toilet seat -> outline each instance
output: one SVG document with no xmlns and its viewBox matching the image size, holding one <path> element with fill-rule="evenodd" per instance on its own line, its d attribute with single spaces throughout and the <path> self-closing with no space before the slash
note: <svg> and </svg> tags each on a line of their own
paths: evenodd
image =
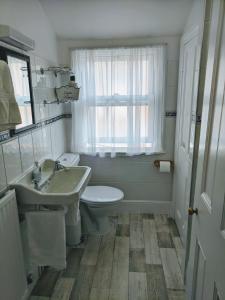
<svg viewBox="0 0 225 300">
<path fill-rule="evenodd" d="M 86 186 L 85 190 L 81 196 L 81 201 L 91 205 L 92 204 L 101 204 L 103 205 L 112 204 L 123 199 L 124 195 L 122 191 L 116 188 L 107 186 Z"/>
</svg>

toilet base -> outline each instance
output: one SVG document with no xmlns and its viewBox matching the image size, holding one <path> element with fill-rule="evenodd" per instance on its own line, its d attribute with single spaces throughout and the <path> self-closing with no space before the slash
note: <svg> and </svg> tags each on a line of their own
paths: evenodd
<svg viewBox="0 0 225 300">
<path fill-rule="evenodd" d="M 92 208 L 87 205 L 86 204 L 81 202 L 80 205 L 81 218 L 82 228 L 82 233 L 85 234 L 98 235 L 102 235 L 106 234 L 112 230 L 111 222 L 110 221 L 109 216 L 99 213 L 97 208 Z"/>
</svg>

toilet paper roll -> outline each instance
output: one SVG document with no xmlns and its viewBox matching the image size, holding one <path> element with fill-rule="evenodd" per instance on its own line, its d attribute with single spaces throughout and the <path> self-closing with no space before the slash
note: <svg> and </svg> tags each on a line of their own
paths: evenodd
<svg viewBox="0 0 225 300">
<path fill-rule="evenodd" d="M 170 173 L 171 169 L 171 165 L 170 161 L 160 161 L 160 166 L 159 168 L 160 172 L 165 173 Z"/>
</svg>

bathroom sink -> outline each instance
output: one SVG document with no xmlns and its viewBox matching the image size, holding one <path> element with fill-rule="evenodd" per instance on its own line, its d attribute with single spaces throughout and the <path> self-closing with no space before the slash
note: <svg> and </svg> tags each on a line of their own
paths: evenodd
<svg viewBox="0 0 225 300">
<path fill-rule="evenodd" d="M 47 160 L 41 165 L 42 173 L 42 179 L 39 185 L 39 190 L 36 189 L 32 180 L 32 171 L 24 176 L 15 183 L 10 186 L 16 190 L 16 196 L 19 204 L 24 205 L 69 205 L 73 203 L 78 200 L 83 192 L 89 181 L 91 174 L 91 168 L 84 166 L 67 167 L 59 170 L 55 170 L 54 167 L 55 162 L 51 160 Z"/>
</svg>

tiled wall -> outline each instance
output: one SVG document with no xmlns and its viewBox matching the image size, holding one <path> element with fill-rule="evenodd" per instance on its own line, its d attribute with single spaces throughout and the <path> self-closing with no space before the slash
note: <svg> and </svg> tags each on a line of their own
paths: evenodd
<svg viewBox="0 0 225 300">
<path fill-rule="evenodd" d="M 61 117 L 62 115 L 67 113 L 67 104 L 57 104 L 57 103 L 44 106 L 43 102 L 44 100 L 51 101 L 55 101 L 54 88 L 61 84 L 61 79 L 59 74 L 56 78 L 52 72 L 45 72 L 41 75 L 40 68 L 46 69 L 53 64 L 52 63 L 37 56 L 30 55 L 31 60 L 32 82 L 34 99 L 35 121 L 39 124 L 38 128 L 21 133 L 5 141 L 0 143 L 0 191 L 4 190 L 10 183 L 19 177 L 30 168 L 32 167 L 35 161 L 39 161 L 45 158 L 51 158 L 55 159 L 67 150 L 67 142 L 66 127 L 69 119 Z M 42 122 L 51 119 L 51 123 L 46 125 L 47 122 Z M 57 116 L 61 116 L 60 118 L 54 118 Z"/>
</svg>

